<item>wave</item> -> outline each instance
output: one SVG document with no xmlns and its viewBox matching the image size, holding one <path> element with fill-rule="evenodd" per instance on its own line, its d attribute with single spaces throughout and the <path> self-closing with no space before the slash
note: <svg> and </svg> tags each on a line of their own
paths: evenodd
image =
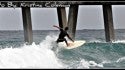
<svg viewBox="0 0 125 70">
<path fill-rule="evenodd" d="M 40 44 L 36 45 L 33 41 L 33 44 L 31 45 L 25 45 L 25 44 L 19 48 L 11 48 L 13 47 L 9 48 L 1 49 L 0 52 L 0 68 L 62 68 L 63 66 L 58 59 L 55 54 L 51 49 L 52 48 L 51 43 L 51 42 L 55 40 L 56 36 L 54 37 L 51 35 L 47 35 L 49 36 L 46 36 L 45 40 L 43 40 Z"/>
<path fill-rule="evenodd" d="M 59 69 L 62 68 L 72 68 L 81 69 L 86 68 L 84 69 L 96 68 L 104 68 L 105 66 L 105 64 L 119 63 L 125 60 L 125 57 L 119 58 L 119 57 L 123 56 L 124 52 L 124 45 L 122 44 L 108 44 L 99 40 L 94 40 L 76 49 L 68 50 L 63 48 L 57 47 L 55 48 L 58 50 L 53 50 L 53 48 L 57 45 L 53 42 L 55 42 L 57 38 L 57 35 L 51 33 L 44 38 L 46 39 L 42 39 L 42 40 L 39 44 L 35 44 L 35 42 L 32 43 L 32 45 L 28 45 L 24 44 L 23 46 L 16 48 L 11 48 L 13 47 L 1 49 L 0 52 L 0 68 L 44 68 L 48 69 L 55 68 Z M 124 43 L 125 41 L 125 40 L 120 40 L 113 42 L 114 43 Z M 67 60 L 68 57 L 71 57 L 71 61 L 73 62 L 65 63 L 69 61 L 70 60 Z M 74 57 L 78 57 L 81 59 L 77 61 L 78 58 L 72 58 Z M 60 57 L 65 57 L 64 59 Z M 101 44 L 101 43 L 105 43 L 106 44 Z M 92 60 L 89 60 L 90 58 Z M 89 59 L 87 59 L 88 57 Z M 117 55 L 119 56 L 116 56 Z M 96 61 L 97 60 L 99 61 Z M 66 62 L 63 62 L 64 61 Z"/>
</svg>

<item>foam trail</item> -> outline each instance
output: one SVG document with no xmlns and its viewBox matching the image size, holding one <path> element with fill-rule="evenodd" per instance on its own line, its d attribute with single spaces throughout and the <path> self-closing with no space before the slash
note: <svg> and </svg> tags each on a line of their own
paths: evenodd
<svg viewBox="0 0 125 70">
<path fill-rule="evenodd" d="M 125 57 L 122 57 L 120 58 L 115 62 L 121 62 L 125 60 Z"/>
<path fill-rule="evenodd" d="M 79 69 L 83 68 L 88 69 L 90 69 L 90 67 L 101 67 L 102 69 L 103 65 L 104 64 L 99 63 L 101 64 L 98 64 L 94 61 L 87 61 L 83 59 L 82 59 L 79 64 L 77 68 Z"/>
<path fill-rule="evenodd" d="M 56 37 L 48 35 L 45 40 L 38 45 L 37 46 L 34 42 L 32 45 L 25 45 L 20 48 L 9 48 L 1 49 L 0 52 L 0 68 L 62 68 L 63 66 L 55 55 L 55 54 L 50 48 L 52 47 L 51 44 L 52 41 L 56 39 L 54 38 Z"/>
<path fill-rule="evenodd" d="M 114 42 L 112 43 L 125 43 L 125 40 L 118 40 Z"/>
<path fill-rule="evenodd" d="M 94 43 L 92 42 L 97 43 L 109 43 L 105 41 L 96 40 L 92 40 L 90 41 L 88 42 L 90 43 Z M 117 41 L 112 41 L 112 43 L 125 43 L 125 40 L 115 40 Z"/>
<path fill-rule="evenodd" d="M 96 43 L 101 43 L 103 41 L 97 40 L 93 40 L 89 41 L 91 43 L 95 42 Z"/>
</svg>

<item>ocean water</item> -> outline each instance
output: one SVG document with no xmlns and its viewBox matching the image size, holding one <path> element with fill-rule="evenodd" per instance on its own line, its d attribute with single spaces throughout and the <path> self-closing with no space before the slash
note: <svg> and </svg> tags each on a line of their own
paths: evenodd
<svg viewBox="0 0 125 70">
<path fill-rule="evenodd" d="M 104 30 L 90 30 L 84 29 L 86 30 L 77 30 L 75 40 L 85 40 L 86 42 L 85 44 L 77 48 L 71 49 L 66 49 L 56 45 L 55 42 L 58 36 L 59 32 L 60 31 L 52 30 L 34 30 L 33 33 L 33 41 L 32 45 L 26 45 L 24 41 L 24 36 L 23 31 L 0 31 L 0 69 L 7 68 L 20 68 L 20 69 L 24 68 L 28 68 L 33 69 L 31 68 L 40 69 L 125 69 L 125 30 L 123 29 L 115 30 L 115 40 L 113 43 L 109 43 L 105 42 L 105 34 Z M 56 47 L 55 48 L 55 49 L 52 48 Z"/>
</svg>

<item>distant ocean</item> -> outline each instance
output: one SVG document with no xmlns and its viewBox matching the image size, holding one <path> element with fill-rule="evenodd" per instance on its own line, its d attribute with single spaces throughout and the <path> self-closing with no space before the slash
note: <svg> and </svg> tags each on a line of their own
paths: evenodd
<svg viewBox="0 0 125 70">
<path fill-rule="evenodd" d="M 58 36 L 59 32 L 58 30 L 34 30 L 33 33 L 33 41 L 34 41 L 32 45 L 26 45 L 24 41 L 24 35 L 23 31 L 0 31 L 0 69 L 7 68 L 23 68 L 48 69 L 125 69 L 125 29 L 119 29 L 115 30 L 115 40 L 113 43 L 109 43 L 105 42 L 105 34 L 104 30 L 89 30 L 86 29 L 82 30 L 78 30 L 76 31 L 75 40 L 85 40 L 86 42 L 85 44 L 77 48 L 71 49 L 71 50 L 63 48 L 62 48 L 54 43 L 56 40 Z M 51 49 L 56 46 L 56 50 Z"/>
</svg>

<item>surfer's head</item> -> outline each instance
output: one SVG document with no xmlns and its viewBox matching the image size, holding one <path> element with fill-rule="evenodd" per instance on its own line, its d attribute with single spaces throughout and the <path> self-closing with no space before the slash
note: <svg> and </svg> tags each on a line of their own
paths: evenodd
<svg viewBox="0 0 125 70">
<path fill-rule="evenodd" d="M 67 27 L 65 27 L 65 31 L 66 31 L 70 28 Z"/>
</svg>

